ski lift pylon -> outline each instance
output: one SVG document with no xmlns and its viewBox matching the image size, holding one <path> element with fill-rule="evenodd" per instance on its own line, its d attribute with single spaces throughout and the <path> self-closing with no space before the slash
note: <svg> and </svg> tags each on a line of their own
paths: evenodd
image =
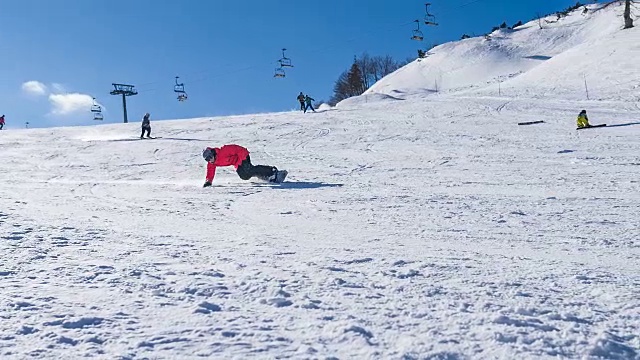
<svg viewBox="0 0 640 360">
<path fill-rule="evenodd" d="M 424 19 L 424 23 L 427 25 L 437 26 L 438 24 L 434 21 L 436 20 L 434 15 L 430 14 L 429 11 L 428 7 L 432 4 L 428 3 L 425 3 L 426 11 L 426 13 Z"/>
<path fill-rule="evenodd" d="M 279 60 L 281 68 L 282 67 L 293 67 L 292 62 L 291 64 L 291 59 L 286 57 L 285 54 L 286 48 L 283 48 L 282 51 L 282 58 Z"/>
<path fill-rule="evenodd" d="M 419 27 L 420 21 L 416 19 L 416 20 L 413 21 L 417 24 L 417 28 L 414 30 L 413 30 L 411 38 L 412 40 L 421 41 L 424 39 L 423 34 L 420 30 Z"/>
<path fill-rule="evenodd" d="M 184 89 L 184 84 L 182 83 L 178 83 L 179 76 L 176 76 L 175 79 L 174 92 L 179 94 L 178 95 L 177 97 L 178 101 L 183 101 L 187 100 L 187 95 Z"/>
</svg>

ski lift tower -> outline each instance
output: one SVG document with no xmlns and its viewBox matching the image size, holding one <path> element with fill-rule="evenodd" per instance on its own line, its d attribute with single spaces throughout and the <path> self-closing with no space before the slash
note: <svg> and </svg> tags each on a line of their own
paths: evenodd
<svg viewBox="0 0 640 360">
<path fill-rule="evenodd" d="M 124 123 L 128 123 L 126 103 L 126 97 L 136 95 L 139 93 L 134 89 L 134 85 L 119 84 L 113 83 L 114 89 L 109 93 L 112 95 L 122 95 L 123 107 L 124 119 Z"/>
</svg>

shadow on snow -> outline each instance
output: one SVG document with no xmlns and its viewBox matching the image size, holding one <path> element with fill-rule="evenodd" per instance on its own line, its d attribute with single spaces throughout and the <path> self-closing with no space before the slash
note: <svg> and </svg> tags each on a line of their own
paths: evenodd
<svg viewBox="0 0 640 360">
<path fill-rule="evenodd" d="M 262 183 L 253 183 L 253 185 L 260 187 L 269 187 L 277 189 L 310 189 L 321 188 L 342 187 L 344 184 L 337 184 L 317 182 L 288 182 L 286 181 L 280 184 Z"/>
<path fill-rule="evenodd" d="M 202 139 L 192 138 L 187 138 L 165 137 L 158 137 L 156 138 L 147 138 L 143 139 L 137 138 L 113 139 L 107 140 L 105 141 L 114 142 L 136 141 L 147 140 L 166 140 L 187 141 L 200 141 L 213 142 L 213 140 Z"/>
<path fill-rule="evenodd" d="M 625 126 L 640 125 L 640 122 L 632 122 L 634 123 L 617 124 L 611 125 L 606 126 L 608 127 L 620 127 Z"/>
<path fill-rule="evenodd" d="M 199 141 L 214 142 L 214 140 L 201 139 L 193 138 L 182 138 L 168 137 L 164 137 L 160 139 L 169 140 L 188 141 Z"/>
</svg>

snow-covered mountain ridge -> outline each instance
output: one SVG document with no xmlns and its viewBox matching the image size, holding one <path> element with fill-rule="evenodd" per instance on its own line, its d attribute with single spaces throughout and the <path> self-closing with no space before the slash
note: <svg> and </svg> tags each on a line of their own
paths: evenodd
<svg viewBox="0 0 640 360">
<path fill-rule="evenodd" d="M 435 92 L 474 96 L 500 96 L 505 97 L 580 100 L 588 99 L 606 101 L 640 101 L 640 27 L 623 30 L 622 2 L 605 7 L 601 4 L 588 5 L 586 13 L 581 8 L 560 19 L 554 15 L 531 21 L 513 29 L 502 29 L 492 32 L 488 38 L 476 37 L 443 44 L 430 50 L 428 57 L 413 62 L 380 80 L 363 95 L 370 101 L 377 98 L 406 98 L 410 96 L 426 96 Z M 359 101 L 358 99 L 347 99 L 341 106 Z"/>
</svg>

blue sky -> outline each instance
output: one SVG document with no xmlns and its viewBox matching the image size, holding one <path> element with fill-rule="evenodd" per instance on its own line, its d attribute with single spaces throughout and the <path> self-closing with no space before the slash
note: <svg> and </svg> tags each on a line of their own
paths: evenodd
<svg viewBox="0 0 640 360">
<path fill-rule="evenodd" d="M 152 114 L 152 120 L 293 110 L 297 107 L 296 96 L 301 90 L 318 100 L 330 98 L 335 79 L 350 66 L 354 56 L 367 52 L 371 55 L 390 55 L 399 60 L 414 57 L 419 44 L 409 39 L 416 19 L 424 17 L 424 1 L 401 0 L 246 1 L 196 0 L 172 1 L 144 0 L 55 0 L 0 0 L 0 73 L 0 113 L 6 114 L 7 128 L 23 128 L 27 120 L 34 127 L 96 124 L 89 110 L 91 96 L 104 106 L 104 123 L 122 123 L 121 97 L 109 95 L 113 82 L 135 84 L 140 94 L 128 98 L 129 122 L 138 122 L 146 110 Z M 554 12 L 575 4 L 574 0 L 541 1 L 537 0 L 431 0 L 430 12 L 437 16 L 438 27 L 421 27 L 425 36 L 424 45 L 458 40 L 462 34 L 481 35 L 504 21 L 511 25 L 519 20 L 526 22 L 537 15 Z M 284 46 L 294 65 L 283 80 L 274 78 L 273 73 Z M 187 102 L 179 103 L 173 90 L 175 76 L 179 76 L 189 96 Z"/>
</svg>

